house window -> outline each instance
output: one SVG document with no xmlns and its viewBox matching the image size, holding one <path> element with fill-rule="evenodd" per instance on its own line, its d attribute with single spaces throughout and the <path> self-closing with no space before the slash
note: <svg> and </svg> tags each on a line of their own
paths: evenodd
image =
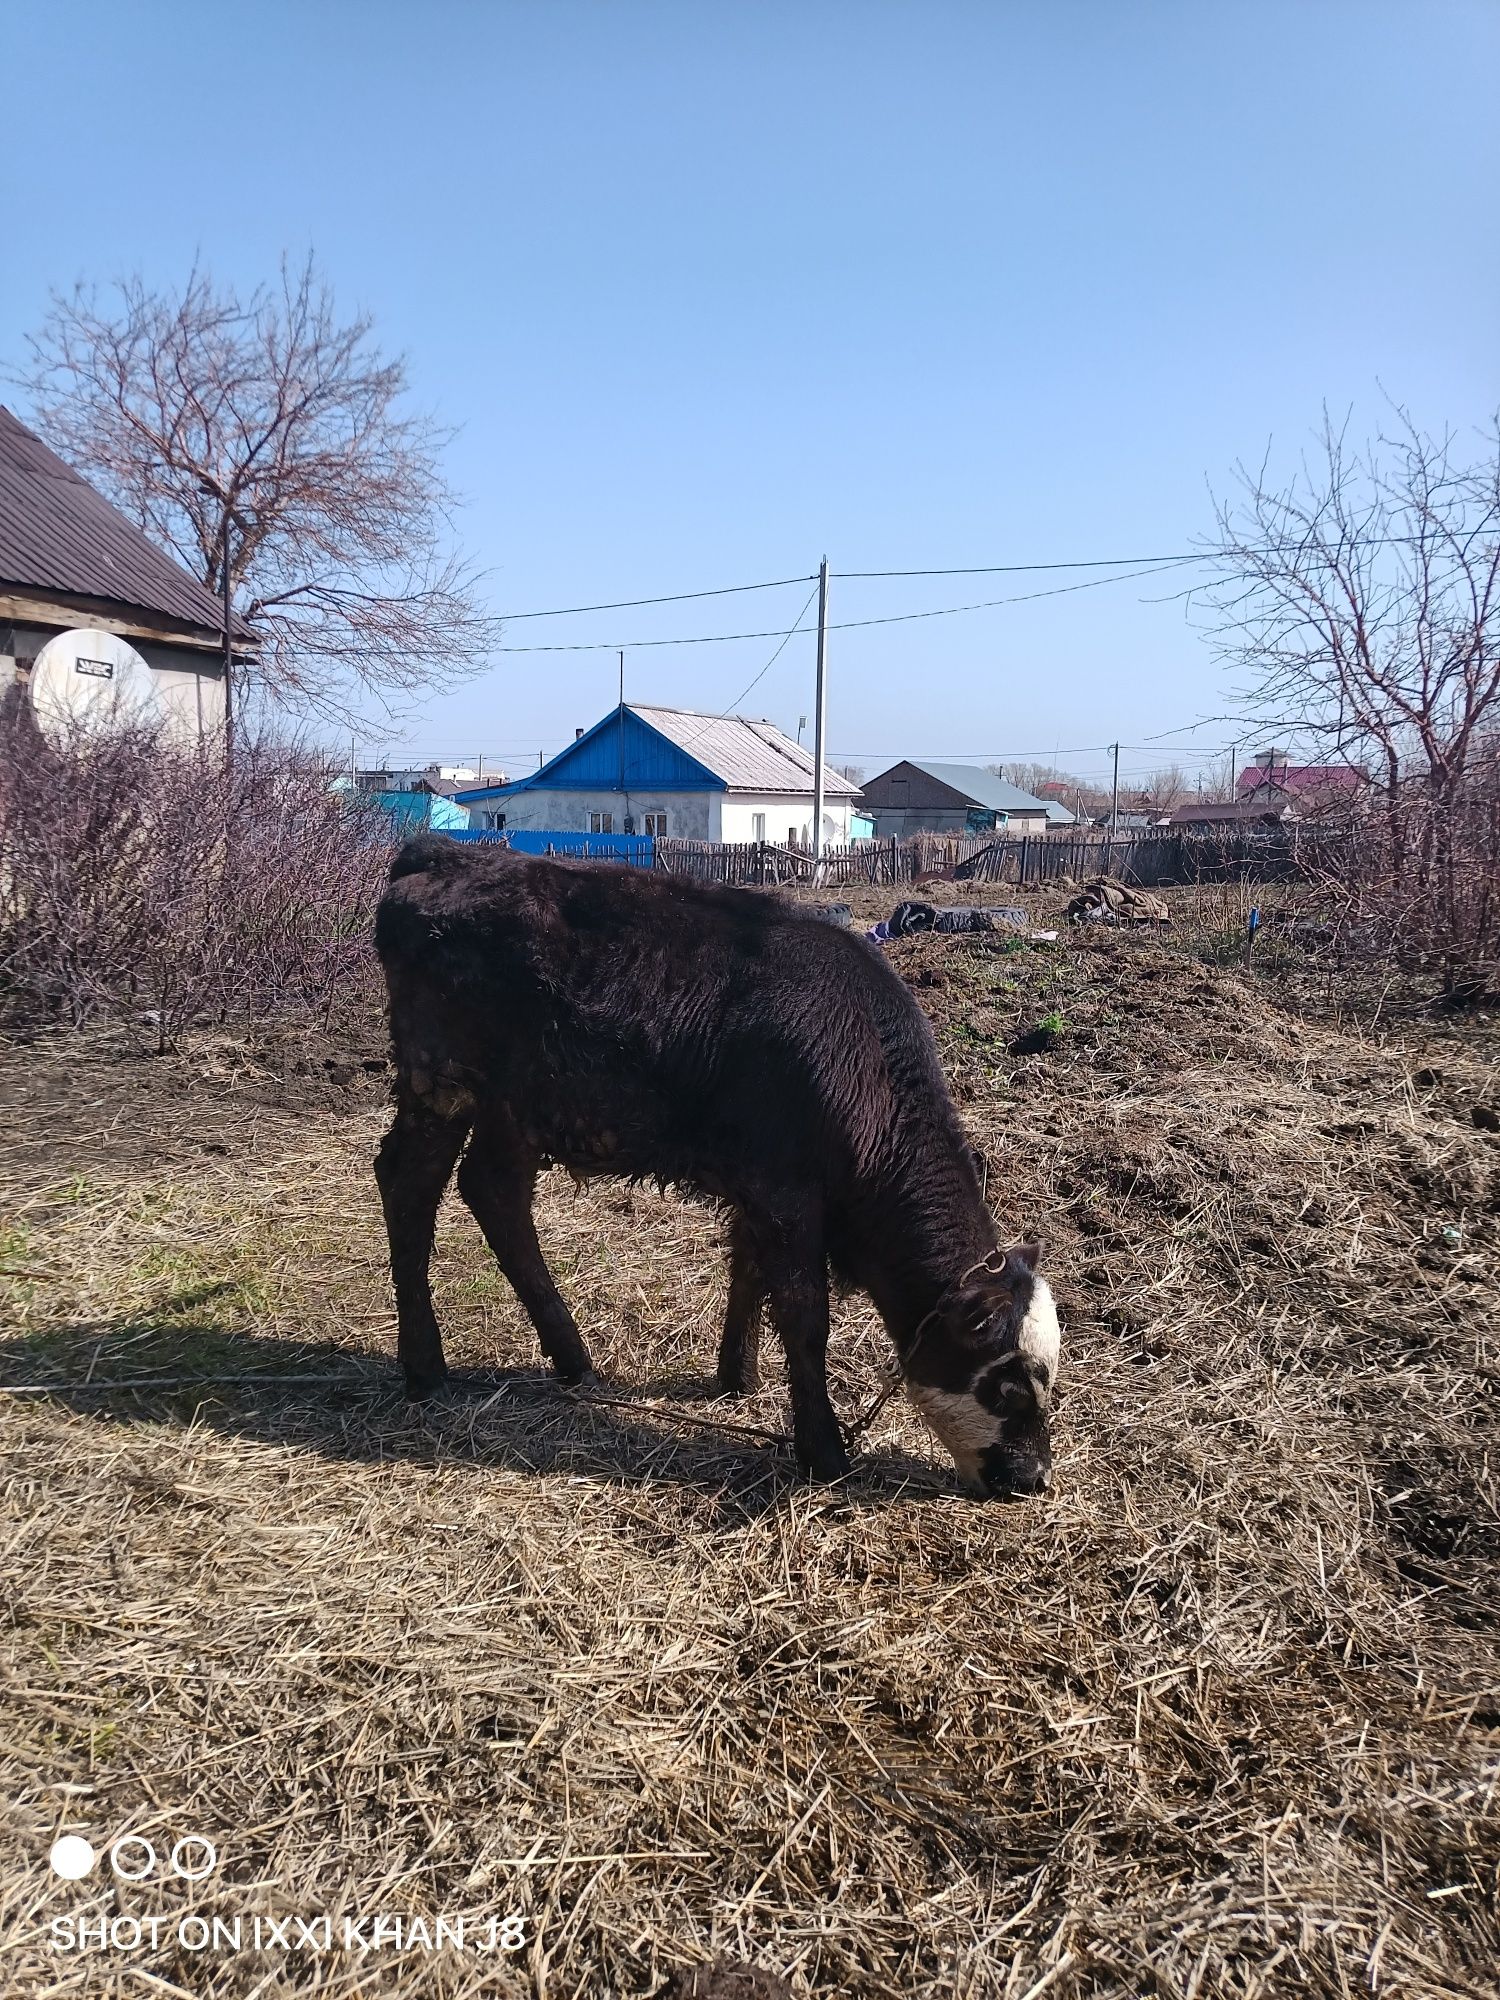
<svg viewBox="0 0 1500 2000">
<path fill-rule="evenodd" d="M 666 837 L 668 817 L 667 812 L 645 813 L 642 818 L 642 828 L 645 836 L 662 838 Z"/>
<path fill-rule="evenodd" d="M 612 834 L 614 830 L 613 812 L 590 811 L 588 815 L 588 832 L 596 834 Z"/>
<path fill-rule="evenodd" d="M 758 843 L 766 841 L 766 816 L 763 812 L 752 815 L 752 839 Z"/>
<path fill-rule="evenodd" d="M 490 811 L 484 814 L 484 824 L 489 828 L 495 830 L 502 830 L 506 827 L 507 816 L 504 811 Z"/>
</svg>

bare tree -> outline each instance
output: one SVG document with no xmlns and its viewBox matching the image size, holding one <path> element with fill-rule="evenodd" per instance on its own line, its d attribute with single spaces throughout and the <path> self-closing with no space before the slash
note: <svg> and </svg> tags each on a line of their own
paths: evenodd
<svg viewBox="0 0 1500 2000">
<path fill-rule="evenodd" d="M 1239 495 L 1218 509 L 1218 579 L 1213 591 L 1219 650 L 1241 674 L 1243 692 L 1258 719 L 1311 736 L 1332 758 L 1377 764 L 1387 796 L 1393 800 L 1404 777 L 1415 774 L 1435 804 L 1459 798 L 1473 752 L 1500 721 L 1500 425 L 1486 436 L 1483 456 L 1464 464 L 1451 435 L 1433 438 L 1397 409 L 1391 434 L 1358 452 L 1325 416 L 1316 454 L 1284 488 L 1239 467 Z"/>
<path fill-rule="evenodd" d="M 1135 781 L 1134 789 L 1131 795 L 1133 809 L 1145 811 L 1170 811 L 1189 797 L 1189 785 L 1180 765 L 1173 763 Z"/>
<path fill-rule="evenodd" d="M 1086 816 L 1095 817 L 1108 810 L 1110 799 L 1109 790 L 1081 780 L 1072 774 L 1041 761 L 987 765 L 988 771 L 1036 797 L 1058 800 Z"/>
<path fill-rule="evenodd" d="M 406 368 L 374 347 L 368 314 L 340 322 L 330 293 L 310 258 L 298 271 L 284 264 L 279 283 L 244 297 L 194 268 L 180 293 L 152 290 L 138 277 L 120 283 L 103 301 L 91 288 L 53 297 L 23 380 L 49 441 L 212 589 L 221 593 L 226 561 L 236 610 L 257 634 L 256 685 L 273 702 L 327 718 L 346 718 L 372 693 L 385 699 L 454 680 L 484 664 L 498 633 L 476 598 L 474 573 L 450 540 L 455 497 L 439 465 L 447 434 L 429 418 L 405 409 Z"/>
<path fill-rule="evenodd" d="M 1353 828 L 1313 854 L 1326 889 L 1338 897 L 1341 934 L 1355 957 L 1385 952 L 1396 964 L 1439 972 L 1447 998 L 1471 1000 L 1500 987 L 1500 899 L 1494 892 L 1500 856 L 1500 804 L 1491 793 L 1493 745 L 1500 727 L 1500 423 L 1485 435 L 1483 454 L 1465 463 L 1451 434 L 1434 439 L 1398 408 L 1391 434 L 1356 452 L 1326 417 L 1316 455 L 1285 488 L 1240 471 L 1240 498 L 1219 511 L 1217 635 L 1222 653 L 1240 670 L 1256 718 L 1310 737 L 1332 758 L 1377 768 L 1381 809 L 1376 840 Z"/>
<path fill-rule="evenodd" d="M 1193 796 L 1198 802 L 1231 803 L 1234 799 L 1240 767 L 1237 750 L 1226 750 L 1196 771 Z"/>
</svg>

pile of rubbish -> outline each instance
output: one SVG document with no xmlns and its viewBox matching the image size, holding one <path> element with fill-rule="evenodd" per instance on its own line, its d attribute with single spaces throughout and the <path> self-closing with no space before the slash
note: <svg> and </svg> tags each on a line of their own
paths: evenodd
<svg viewBox="0 0 1500 2000">
<path fill-rule="evenodd" d="M 1123 926 L 1140 925 L 1171 925 L 1170 910 L 1163 900 L 1143 890 L 1102 878 L 1086 885 L 1068 905 L 1067 918 L 1073 924 L 1100 923 Z"/>
<path fill-rule="evenodd" d="M 882 945 L 892 939 L 927 933 L 950 934 L 968 934 L 1006 928 L 1025 929 L 1029 921 L 1027 913 L 1019 908 L 994 906 L 986 907 L 957 905 L 942 907 L 916 900 L 907 900 L 897 905 L 890 918 L 877 923 L 865 935 Z"/>
</svg>

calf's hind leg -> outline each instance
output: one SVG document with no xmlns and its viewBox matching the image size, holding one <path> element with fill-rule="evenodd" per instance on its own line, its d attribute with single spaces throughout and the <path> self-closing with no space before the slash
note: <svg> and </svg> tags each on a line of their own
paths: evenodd
<svg viewBox="0 0 1500 2000">
<path fill-rule="evenodd" d="M 849 1472 L 848 1454 L 827 1390 L 826 1355 L 829 1324 L 828 1272 L 821 1224 L 813 1218 L 813 1197 L 794 1214 L 750 1218 L 756 1260 L 786 1356 L 793 1414 L 794 1442 L 799 1463 L 818 1480 L 837 1480 Z"/>
<path fill-rule="evenodd" d="M 501 1269 L 534 1324 L 542 1350 L 565 1383 L 576 1383 L 594 1375 L 591 1359 L 569 1310 L 556 1287 L 536 1235 L 532 1211 L 536 1166 L 515 1134 L 488 1123 L 476 1133 L 458 1173 L 458 1189 L 486 1237 Z"/>
<path fill-rule="evenodd" d="M 765 1287 L 755 1263 L 749 1232 L 742 1218 L 736 1216 L 731 1224 L 729 1239 L 730 1288 L 717 1365 L 717 1383 L 721 1392 L 728 1395 L 752 1394 L 759 1386 L 759 1339 Z"/>
<path fill-rule="evenodd" d="M 374 1168 L 385 1216 L 398 1318 L 398 1354 L 410 1400 L 426 1400 L 441 1388 L 448 1375 L 431 1295 L 429 1269 L 437 1211 L 469 1125 L 467 1116 L 442 1116 L 403 1085 L 398 1090 L 396 1117 L 378 1151 Z"/>
</svg>

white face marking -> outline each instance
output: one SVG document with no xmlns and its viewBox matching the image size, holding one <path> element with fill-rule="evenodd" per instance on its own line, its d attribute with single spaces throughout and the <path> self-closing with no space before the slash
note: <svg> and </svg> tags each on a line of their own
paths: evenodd
<svg viewBox="0 0 1500 2000">
<path fill-rule="evenodd" d="M 1061 1332 L 1053 1294 L 1045 1280 L 1037 1277 L 1028 1313 L 1021 1328 L 1017 1344 L 1019 1352 L 1043 1370 L 1049 1389 L 1055 1384 L 1059 1364 Z"/>
<path fill-rule="evenodd" d="M 984 1451 L 1000 1441 L 1001 1427 L 998 1417 L 967 1392 L 949 1393 L 926 1385 L 910 1384 L 909 1391 L 916 1408 L 952 1456 L 963 1482 L 974 1492 L 983 1495 L 988 1491 L 980 1470 Z"/>
</svg>

